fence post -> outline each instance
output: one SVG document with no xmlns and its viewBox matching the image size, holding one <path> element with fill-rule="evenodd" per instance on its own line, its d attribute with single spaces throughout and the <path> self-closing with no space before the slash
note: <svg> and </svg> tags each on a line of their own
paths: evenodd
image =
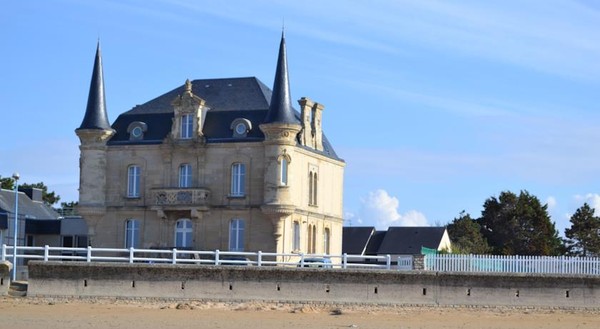
<svg viewBox="0 0 600 329">
<path fill-rule="evenodd" d="M 386 255 L 386 269 L 389 270 L 391 269 L 391 255 L 387 254 Z"/>
<path fill-rule="evenodd" d="M 304 266 L 304 255 L 301 251 L 299 254 L 300 258 L 300 267 L 303 268 Z"/>
<path fill-rule="evenodd" d="M 172 250 L 172 264 L 176 264 L 177 258 L 177 250 L 178 249 L 174 248 Z"/>
<path fill-rule="evenodd" d="M 220 265 L 220 250 L 216 249 L 218 250 L 215 250 L 215 265 Z"/>
<path fill-rule="evenodd" d="M 91 253 L 92 255 L 92 248 L 93 247 L 89 246 L 87 248 L 86 260 L 87 262 L 91 262 L 92 258 Z"/>
<path fill-rule="evenodd" d="M 347 253 L 343 253 L 342 262 L 342 268 L 345 269 L 347 268 Z"/>
<path fill-rule="evenodd" d="M 257 264 L 257 266 L 261 267 L 262 265 L 262 251 L 258 251 Z"/>
<path fill-rule="evenodd" d="M 135 248 L 131 247 L 129 249 L 129 263 L 133 263 L 134 257 L 134 249 Z"/>
<path fill-rule="evenodd" d="M 50 246 L 46 245 L 44 247 L 44 261 L 47 262 L 49 257 L 49 247 Z"/>
</svg>

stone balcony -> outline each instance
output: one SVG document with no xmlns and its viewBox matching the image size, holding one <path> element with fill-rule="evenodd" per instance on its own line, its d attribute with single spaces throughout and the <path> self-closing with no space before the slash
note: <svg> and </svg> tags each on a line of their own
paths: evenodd
<svg viewBox="0 0 600 329">
<path fill-rule="evenodd" d="M 184 207 L 207 209 L 209 205 L 210 194 L 210 190 L 203 188 L 158 188 L 154 189 L 151 189 L 151 196 L 148 200 L 151 206 L 158 207 L 165 209 L 174 209 Z"/>
</svg>

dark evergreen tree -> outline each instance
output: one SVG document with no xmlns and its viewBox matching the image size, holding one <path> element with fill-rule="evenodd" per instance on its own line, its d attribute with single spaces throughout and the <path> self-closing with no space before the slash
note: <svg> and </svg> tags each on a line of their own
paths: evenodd
<svg viewBox="0 0 600 329">
<path fill-rule="evenodd" d="M 469 214 L 462 211 L 459 217 L 454 219 L 452 223 L 447 226 L 449 236 L 452 242 L 452 247 L 453 253 L 470 254 L 485 254 L 490 253 L 491 249 L 487 241 L 483 236 L 481 232 L 481 228 L 477 221 L 471 218 Z"/>
<path fill-rule="evenodd" d="M 506 191 L 501 193 L 499 197 L 491 197 L 485 201 L 482 216 L 478 221 L 482 229 L 482 233 L 492 248 L 493 254 L 510 255 L 559 255 L 563 253 L 563 247 L 557 231 L 547 212 L 547 205 L 542 205 L 538 198 L 522 190 L 518 196 L 512 192 Z"/>
<path fill-rule="evenodd" d="M 584 205 L 576 210 L 576 212 L 572 215 L 570 220 L 571 224 L 570 228 L 565 229 L 565 242 L 567 251 L 570 255 L 583 256 L 600 256 L 600 217 L 595 216 L 595 211 L 586 202 Z"/>
</svg>

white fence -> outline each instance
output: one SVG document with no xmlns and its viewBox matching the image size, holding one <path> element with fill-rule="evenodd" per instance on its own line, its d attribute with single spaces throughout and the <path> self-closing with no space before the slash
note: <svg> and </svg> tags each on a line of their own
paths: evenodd
<svg viewBox="0 0 600 329">
<path fill-rule="evenodd" d="M 17 246 L 17 260 L 67 261 L 82 261 L 89 262 L 98 261 L 140 263 L 187 264 L 229 265 L 280 266 L 333 268 L 384 269 L 393 269 L 406 270 L 408 265 L 412 270 L 412 256 L 409 263 L 404 258 L 400 268 L 392 264 L 392 258 L 389 254 L 384 256 L 338 255 L 326 255 L 297 253 L 283 254 L 263 252 L 251 252 L 209 251 L 201 251 L 170 249 L 141 249 L 95 248 L 91 247 L 83 248 L 51 247 L 47 245 L 43 247 L 31 247 Z M 13 246 L 2 245 L 0 252 L 0 261 L 12 260 L 13 254 Z"/>
<path fill-rule="evenodd" d="M 31 247 L 17 246 L 17 260 L 32 260 L 83 261 L 87 262 L 100 261 L 138 263 L 191 264 L 230 265 L 279 266 L 305 267 L 404 270 L 415 270 L 413 255 L 403 255 L 393 259 L 390 255 L 381 256 L 343 255 L 323 255 L 296 253 L 282 254 L 263 252 L 197 251 L 172 249 L 155 249 L 79 248 L 53 247 Z M 529 256 L 460 255 L 450 254 L 429 254 L 424 256 L 422 269 L 426 271 L 447 272 L 480 272 L 591 275 L 600 275 L 600 258 Z M 12 260 L 13 246 L 1 245 L 0 261 Z"/>
<path fill-rule="evenodd" d="M 600 258 L 594 257 L 571 257 L 561 256 L 557 257 L 543 256 L 507 256 L 485 255 L 465 255 L 443 254 L 431 254 L 424 257 L 424 269 L 429 271 L 448 272 L 487 272 L 520 273 L 559 274 L 592 275 L 600 275 Z"/>
</svg>

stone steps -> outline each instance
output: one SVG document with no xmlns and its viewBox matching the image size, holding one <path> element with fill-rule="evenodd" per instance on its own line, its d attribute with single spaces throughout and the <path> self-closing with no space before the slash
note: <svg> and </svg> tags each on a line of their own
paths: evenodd
<svg viewBox="0 0 600 329">
<path fill-rule="evenodd" d="M 28 285 L 27 282 L 21 281 L 14 281 L 10 283 L 10 286 L 8 292 L 9 296 L 16 297 L 25 297 L 27 294 L 27 289 Z"/>
</svg>

